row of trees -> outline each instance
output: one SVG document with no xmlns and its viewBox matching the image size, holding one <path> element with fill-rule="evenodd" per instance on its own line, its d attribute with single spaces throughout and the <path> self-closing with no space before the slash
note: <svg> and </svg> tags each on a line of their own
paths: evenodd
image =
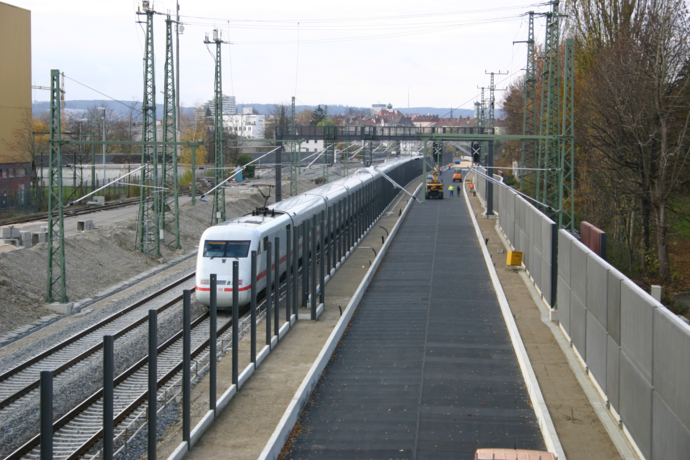
<svg viewBox="0 0 690 460">
<path fill-rule="evenodd" d="M 669 255 L 669 244 L 687 222 L 690 199 L 690 138 L 690 27 L 688 10 L 684 0 L 571 0 L 567 5 L 566 36 L 575 37 L 576 86 L 575 90 L 576 120 L 576 209 L 579 220 L 588 220 L 609 233 L 609 256 L 614 265 L 633 276 L 638 275 L 666 284 L 672 281 L 673 269 Z M 511 132 L 522 132 L 524 81 L 510 87 L 503 104 Z M 537 95 L 541 92 L 538 80 Z"/>
</svg>

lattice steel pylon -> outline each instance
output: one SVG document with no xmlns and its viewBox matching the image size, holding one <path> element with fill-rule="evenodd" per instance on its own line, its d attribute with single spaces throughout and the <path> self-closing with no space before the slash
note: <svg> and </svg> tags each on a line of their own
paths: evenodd
<svg viewBox="0 0 690 460">
<path fill-rule="evenodd" d="M 168 14 L 166 21 L 166 49 L 164 94 L 163 147 L 163 157 L 161 189 L 160 227 L 162 239 L 165 244 L 174 249 L 180 249 L 179 218 L 179 206 L 178 183 L 176 133 L 176 97 L 173 50 L 173 37 L 172 26 L 174 22 Z"/>
<path fill-rule="evenodd" d="M 290 148 L 291 150 L 289 155 L 290 157 L 290 196 L 294 196 L 299 193 L 297 183 L 300 172 L 300 162 L 301 162 L 298 144 L 295 142 L 290 142 Z M 292 97 L 291 112 L 291 117 L 290 132 L 292 136 L 296 136 L 297 131 L 296 126 L 296 120 L 295 97 Z"/>
<path fill-rule="evenodd" d="M 479 113 L 479 117 L 477 121 L 477 125 L 479 129 L 479 133 L 484 135 L 486 126 L 485 101 L 485 97 L 484 93 L 485 87 L 480 87 L 481 91 Z M 480 145 L 480 164 L 485 164 L 485 158 L 487 151 L 487 143 L 483 141 L 479 143 Z"/>
<path fill-rule="evenodd" d="M 143 167 L 140 179 L 140 202 L 137 232 L 137 249 L 147 254 L 152 250 L 155 257 L 160 257 L 159 213 L 160 207 L 160 193 L 158 177 L 158 158 L 156 142 L 156 114 L 153 18 L 155 12 L 148 2 L 143 2 L 143 12 L 138 10 L 137 14 L 146 16 L 145 52 L 144 61 L 144 89 L 142 105 L 142 163 Z"/>
<path fill-rule="evenodd" d="M 563 99 L 562 126 L 562 148 L 560 172 L 560 195 L 559 200 L 561 204 L 559 216 L 559 228 L 566 228 L 573 232 L 575 220 L 574 187 L 574 93 L 574 39 L 568 38 L 565 45 Z"/>
<path fill-rule="evenodd" d="M 527 49 L 527 61 L 525 77 L 524 99 L 523 130 L 523 135 L 532 135 L 536 134 L 536 60 L 534 30 L 534 12 L 530 11 L 529 14 Z M 533 140 L 522 140 L 522 146 L 520 180 L 520 191 L 534 197 L 536 193 L 535 172 L 526 169 L 535 168 L 537 164 L 537 143 Z"/>
<path fill-rule="evenodd" d="M 219 183 L 223 181 L 224 175 L 225 160 L 223 147 L 222 90 L 221 46 L 224 42 L 221 37 L 221 30 L 214 28 L 212 41 L 206 36 L 204 44 L 216 44 L 215 63 L 214 96 L 214 137 L 215 141 L 214 146 L 215 154 L 214 177 L 215 181 L 214 200 L 214 212 L 212 221 L 217 224 L 226 220 L 225 193 L 225 187 L 217 187 Z"/>
<path fill-rule="evenodd" d="M 324 150 L 322 158 L 322 178 L 323 184 L 329 183 L 329 173 L 328 168 L 330 160 L 329 159 L 329 155 L 327 143 L 328 139 L 327 133 L 329 128 L 327 124 L 328 116 L 328 107 L 326 104 L 325 109 L 325 113 L 323 121 L 324 146 Z"/>
<path fill-rule="evenodd" d="M 53 69 L 51 72 L 50 133 L 48 204 L 48 246 L 47 269 L 47 290 L 46 301 L 50 303 L 55 302 L 67 303 L 68 299 L 66 291 L 66 275 L 64 237 L 64 209 L 63 205 L 61 117 L 60 71 Z M 57 219 L 53 216 L 57 211 Z"/>
<path fill-rule="evenodd" d="M 559 113 L 561 108 L 560 103 L 559 73 L 560 69 L 559 54 L 560 29 L 559 0 L 552 0 L 552 11 L 546 14 L 547 21 L 544 62 L 544 77 L 542 87 L 540 134 L 546 136 L 556 136 L 560 134 Z M 545 213 L 555 221 L 559 220 L 557 214 L 561 208 L 559 200 L 560 188 L 559 179 L 560 175 L 561 155 L 560 141 L 555 139 L 540 140 L 539 158 L 538 167 L 544 169 L 543 173 L 537 172 L 536 198 L 546 205 Z"/>
</svg>

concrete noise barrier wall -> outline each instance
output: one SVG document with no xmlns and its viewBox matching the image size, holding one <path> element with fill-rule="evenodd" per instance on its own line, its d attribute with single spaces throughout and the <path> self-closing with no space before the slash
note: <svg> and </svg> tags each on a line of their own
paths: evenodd
<svg viewBox="0 0 690 460">
<path fill-rule="evenodd" d="M 501 176 L 494 175 L 493 196 L 494 212 L 498 214 L 499 226 L 515 251 L 523 252 L 523 264 L 541 294 L 544 301 L 551 307 L 555 307 L 557 292 L 557 224 L 542 213 L 513 189 L 503 184 Z M 488 181 L 484 175 L 487 171 L 481 167 L 477 169 L 481 174 L 475 174 L 475 187 L 482 200 L 486 201 L 486 193 Z"/>
<path fill-rule="evenodd" d="M 523 253 L 523 264 L 548 305 L 557 308 L 561 329 L 570 341 L 611 412 L 642 458 L 655 460 L 688 458 L 690 450 L 690 344 L 690 327 L 567 231 L 557 229 L 556 224 L 513 189 L 494 182 L 494 206 L 500 228 L 514 249 Z M 475 173 L 475 189 L 482 199 L 486 201 L 488 179 Z M 479 172 L 486 174 L 486 169 L 478 168 Z"/>
<path fill-rule="evenodd" d="M 687 458 L 690 447 L 690 394 L 688 387 L 690 376 L 690 328 L 667 309 L 565 230 L 558 232 L 558 308 L 561 328 L 571 341 L 611 411 L 642 457 L 649 459 Z"/>
</svg>

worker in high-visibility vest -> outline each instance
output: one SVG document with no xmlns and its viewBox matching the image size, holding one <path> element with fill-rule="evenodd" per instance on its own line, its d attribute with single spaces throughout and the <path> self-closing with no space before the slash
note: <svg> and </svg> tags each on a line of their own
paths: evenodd
<svg viewBox="0 0 690 460">
<path fill-rule="evenodd" d="M 454 186 L 452 185 L 451 184 L 448 188 L 450 198 L 451 197 L 453 196 Z"/>
</svg>

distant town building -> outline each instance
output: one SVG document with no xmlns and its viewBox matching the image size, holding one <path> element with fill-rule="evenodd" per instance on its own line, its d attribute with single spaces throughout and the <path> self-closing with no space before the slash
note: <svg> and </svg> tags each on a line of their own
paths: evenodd
<svg viewBox="0 0 690 460">
<path fill-rule="evenodd" d="M 266 120 L 264 115 L 254 115 L 252 107 L 243 107 L 243 114 L 223 115 L 223 119 L 224 127 L 232 133 L 237 135 L 242 138 L 251 139 L 263 139 L 265 134 L 265 126 Z"/>
<path fill-rule="evenodd" d="M 237 113 L 236 99 L 235 96 L 222 95 L 222 115 L 236 115 Z M 209 100 L 206 105 L 210 111 L 212 116 L 215 116 L 215 100 Z"/>
<path fill-rule="evenodd" d="M 381 110 L 385 110 L 386 108 L 386 104 L 372 104 L 371 111 L 371 115 L 373 116 L 380 112 Z"/>
</svg>

